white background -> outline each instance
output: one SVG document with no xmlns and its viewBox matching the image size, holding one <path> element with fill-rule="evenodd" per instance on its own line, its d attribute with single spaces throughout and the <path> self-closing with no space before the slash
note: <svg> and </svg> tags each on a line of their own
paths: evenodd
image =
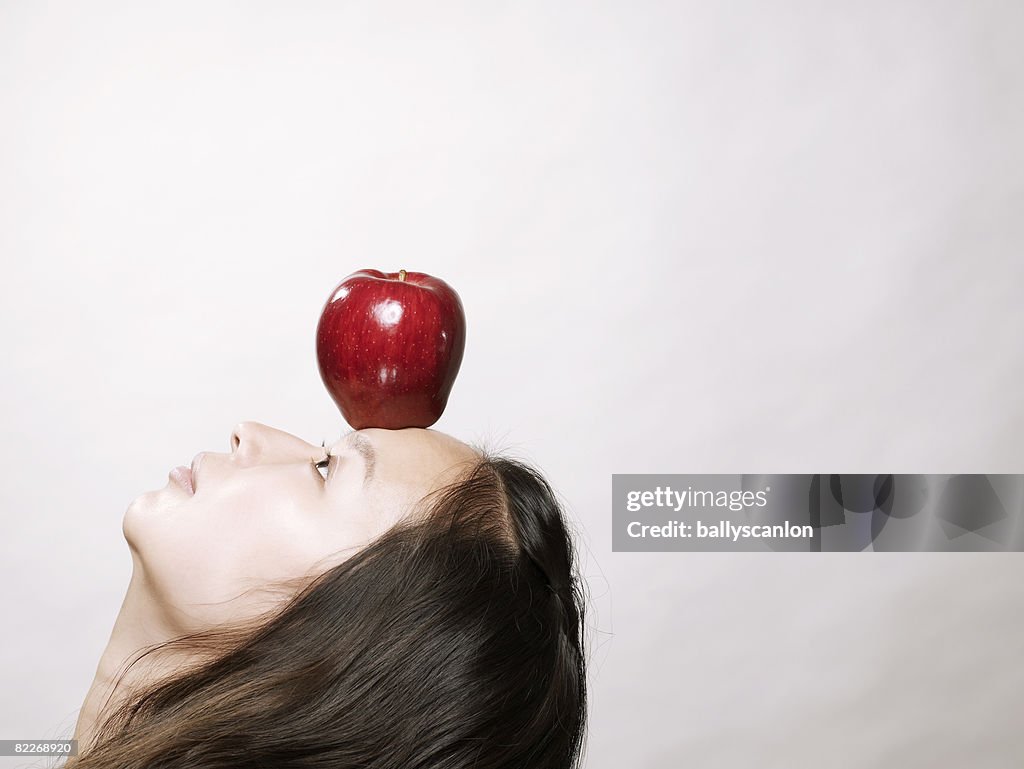
<svg viewBox="0 0 1024 769">
<path fill-rule="evenodd" d="M 591 590 L 592 706 L 587 766 L 593 769 L 703 767 L 1009 767 L 1024 762 L 1024 557 L 1016 554 L 612 554 L 609 476 L 614 472 L 1024 472 L 1022 207 L 1024 196 L 1023 6 L 1016 2 L 652 3 L 0 2 L 0 317 L 3 327 L 0 692 L 0 739 L 68 736 L 123 596 L 131 565 L 119 524 L 130 501 L 201 450 L 225 451 L 235 422 L 259 420 L 318 443 L 347 429 L 318 378 L 313 337 L 321 306 L 343 276 L 362 267 L 424 271 L 447 279 L 463 296 L 469 329 L 465 362 L 439 429 L 466 440 L 486 438 L 546 471 L 579 526 Z"/>
</svg>

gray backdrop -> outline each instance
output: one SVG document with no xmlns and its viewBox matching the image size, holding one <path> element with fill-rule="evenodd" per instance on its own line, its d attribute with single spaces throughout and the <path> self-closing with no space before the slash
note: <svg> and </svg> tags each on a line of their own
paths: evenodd
<svg viewBox="0 0 1024 769">
<path fill-rule="evenodd" d="M 580 528 L 592 598 L 590 767 L 1007 767 L 1024 761 L 1023 558 L 1016 554 L 611 553 L 611 473 L 1022 472 L 1024 167 L 1023 6 L 1015 2 L 659 3 L 0 2 L 0 317 L 3 323 L 2 598 L 0 738 L 68 735 L 126 588 L 131 563 L 119 527 L 126 505 L 200 450 L 226 451 L 232 425 L 252 418 L 319 442 L 345 429 L 315 370 L 314 331 L 321 306 L 339 279 L 360 267 L 425 271 L 448 279 L 462 294 L 470 324 L 465 362 L 440 429 L 467 440 L 486 438 L 547 471 Z"/>
</svg>

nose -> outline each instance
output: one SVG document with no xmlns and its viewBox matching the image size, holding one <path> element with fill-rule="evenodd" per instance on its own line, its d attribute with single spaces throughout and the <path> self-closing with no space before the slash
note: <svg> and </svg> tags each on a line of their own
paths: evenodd
<svg viewBox="0 0 1024 769">
<path fill-rule="evenodd" d="M 323 455 L 323 449 L 289 433 L 252 421 L 243 421 L 234 426 L 230 436 L 231 452 L 242 464 L 286 462 L 314 459 Z"/>
</svg>

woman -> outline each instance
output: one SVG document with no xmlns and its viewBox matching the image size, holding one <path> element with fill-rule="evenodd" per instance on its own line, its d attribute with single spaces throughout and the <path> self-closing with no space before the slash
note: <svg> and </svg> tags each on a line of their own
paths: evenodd
<svg viewBox="0 0 1024 769">
<path fill-rule="evenodd" d="M 263 767 L 541 768 L 577 766 L 585 724 L 585 666 L 582 645 L 582 592 L 560 506 L 545 479 L 521 462 L 492 456 L 433 429 L 352 431 L 334 446 L 317 446 L 257 423 L 244 422 L 231 433 L 231 454 L 200 453 L 190 474 L 173 471 L 168 486 L 133 499 L 122 524 L 133 558 L 133 576 L 76 727 L 80 755 L 66 762 L 68 769 Z"/>
</svg>

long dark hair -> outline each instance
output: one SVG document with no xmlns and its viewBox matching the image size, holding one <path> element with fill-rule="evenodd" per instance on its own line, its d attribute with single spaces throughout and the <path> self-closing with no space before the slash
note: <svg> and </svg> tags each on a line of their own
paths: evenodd
<svg viewBox="0 0 1024 769">
<path fill-rule="evenodd" d="M 215 769 L 219 768 L 302 769 L 566 769 L 579 766 L 586 721 L 586 671 L 583 639 L 584 591 L 562 509 L 546 479 L 523 462 L 482 452 L 482 458 L 464 477 L 424 500 L 422 510 L 346 561 L 312 581 L 272 617 L 242 632 L 211 633 L 189 639 L 198 646 L 233 639 L 219 654 L 127 700 L 105 719 L 83 754 L 66 762 L 67 769 Z"/>
</svg>

